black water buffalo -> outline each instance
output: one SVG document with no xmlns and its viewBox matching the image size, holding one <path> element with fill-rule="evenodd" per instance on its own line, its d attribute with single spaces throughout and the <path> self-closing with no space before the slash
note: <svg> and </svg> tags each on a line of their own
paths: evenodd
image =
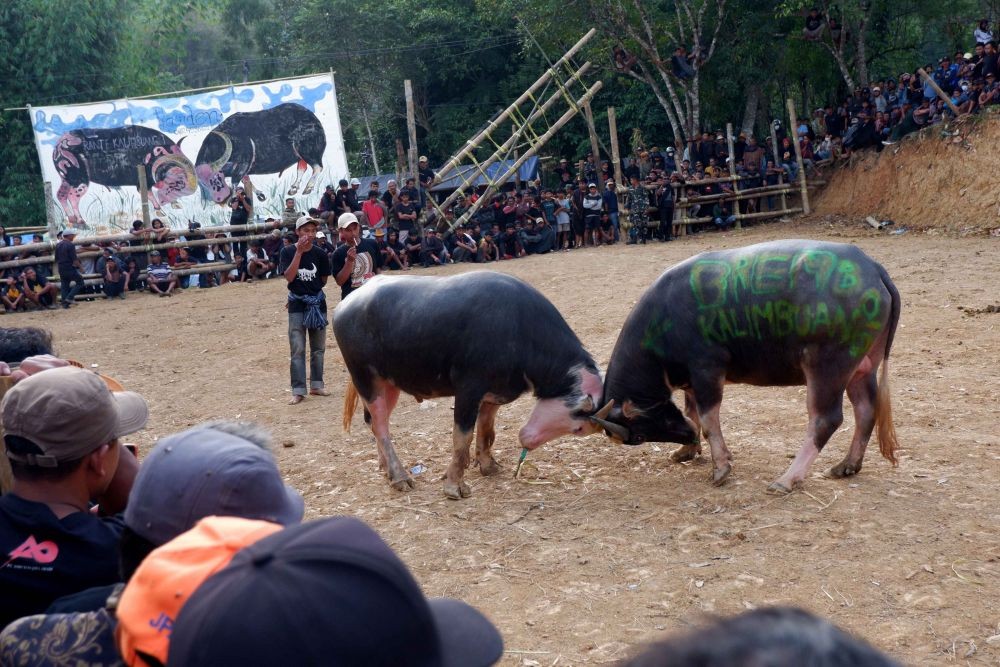
<svg viewBox="0 0 1000 667">
<path fill-rule="evenodd" d="M 177 143 L 157 130 L 141 126 L 129 125 L 120 128 L 71 130 L 62 135 L 57 142 L 52 157 L 55 168 L 61 179 L 56 196 L 70 224 L 75 226 L 84 224 L 78 205 L 92 182 L 109 187 L 139 186 L 138 166 L 144 166 L 149 196 L 157 212 L 162 216 L 162 206 L 169 203 L 178 208 L 177 199 L 195 192 L 197 186 L 194 168 Z"/>
<path fill-rule="evenodd" d="M 311 194 L 318 176 L 323 172 L 322 158 L 326 148 L 326 136 L 323 126 L 315 114 L 299 104 L 285 103 L 262 111 L 237 113 L 230 116 L 212 130 L 204 140 L 197 155 L 195 171 L 205 194 L 218 204 L 226 204 L 232 196 L 234 188 L 241 182 L 248 181 L 251 174 L 280 174 L 291 165 L 297 165 L 297 178 L 287 193 L 292 196 L 298 192 L 298 185 L 308 165 L 313 169 L 302 194 Z M 264 200 L 265 194 L 256 189 L 257 199 Z M 227 177 L 231 179 L 232 187 L 225 182 Z"/>
<path fill-rule="evenodd" d="M 377 276 L 345 299 L 335 310 L 332 327 L 350 375 L 344 406 L 344 429 L 349 430 L 359 393 L 378 446 L 380 467 L 387 470 L 392 487 L 401 491 L 414 483 L 397 457 L 389 431 L 389 418 L 401 391 L 420 399 L 454 395 L 453 458 L 445 476 L 444 493 L 455 500 L 470 495 L 469 487 L 462 480 L 475 427 L 477 462 L 482 474 L 490 475 L 500 471 L 490 451 L 494 441 L 494 418 L 500 406 L 531 390 L 538 401 L 529 419 L 519 433 L 520 444 L 529 450 L 564 434 L 588 434 L 600 429 L 587 418 L 594 413 L 603 387 L 597 366 L 553 305 L 535 289 L 510 275 L 481 271 L 441 278 Z"/>
<path fill-rule="evenodd" d="M 773 493 L 786 493 L 802 482 L 811 463 L 842 422 L 842 399 L 845 388 L 854 408 L 856 427 L 848 455 L 829 472 L 836 478 L 856 474 L 861 468 L 866 446 L 877 423 L 881 454 L 895 465 L 897 443 L 892 420 L 888 381 L 888 358 L 900 312 L 900 297 L 885 269 L 854 246 L 801 240 L 787 240 L 701 254 L 666 271 L 644 294 L 627 319 L 614 348 L 605 381 L 603 400 L 617 403 L 602 423 L 611 438 L 632 445 L 649 441 L 682 443 L 672 454 L 673 461 L 689 460 L 701 452 L 699 430 L 711 444 L 714 483 L 721 484 L 731 472 L 731 458 L 720 429 L 719 410 L 725 383 L 741 383 L 765 386 L 806 385 L 809 422 L 805 442 L 788 470 L 768 488 Z M 670 400 L 673 389 L 684 391 L 687 420 Z M 881 379 L 875 375 L 881 362 Z"/>
</svg>

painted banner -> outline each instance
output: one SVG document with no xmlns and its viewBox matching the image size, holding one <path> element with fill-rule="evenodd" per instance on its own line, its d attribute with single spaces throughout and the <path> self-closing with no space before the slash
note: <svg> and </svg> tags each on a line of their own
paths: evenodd
<svg viewBox="0 0 1000 667">
<path fill-rule="evenodd" d="M 236 186 L 253 184 L 255 217 L 279 217 L 286 197 L 294 197 L 297 211 L 316 206 L 325 186 L 349 176 L 333 76 L 326 74 L 257 84 L 238 85 L 176 98 L 124 99 L 83 105 L 29 107 L 44 180 L 50 185 L 58 225 L 79 228 L 84 235 L 129 231 L 133 220 L 142 219 L 140 168 L 145 175 L 150 213 L 172 228 L 185 228 L 194 220 L 205 226 L 228 223 Z"/>
</svg>

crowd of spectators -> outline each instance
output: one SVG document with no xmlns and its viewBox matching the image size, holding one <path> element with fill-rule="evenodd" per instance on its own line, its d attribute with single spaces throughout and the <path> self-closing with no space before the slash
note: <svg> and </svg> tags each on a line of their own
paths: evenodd
<svg viewBox="0 0 1000 667">
<path fill-rule="evenodd" d="M 0 664 L 25 667 L 141 665 L 415 665 L 481 667 L 496 664 L 504 654 L 502 634 L 482 612 L 457 599 L 427 598 L 405 564 L 370 526 L 348 515 L 303 522 L 304 498 L 283 480 L 266 431 L 246 422 L 210 421 L 162 438 L 142 457 L 124 438 L 144 428 L 150 415 L 147 400 L 112 380 L 53 356 L 51 335 L 42 329 L 0 329 L 0 430 L 9 477 L 0 476 L 0 551 L 7 555 L 0 567 Z M 804 611 L 776 608 L 756 611 L 650 647 L 622 665 L 697 664 L 839 665 L 890 666 L 896 663 L 871 647 Z"/>
</svg>

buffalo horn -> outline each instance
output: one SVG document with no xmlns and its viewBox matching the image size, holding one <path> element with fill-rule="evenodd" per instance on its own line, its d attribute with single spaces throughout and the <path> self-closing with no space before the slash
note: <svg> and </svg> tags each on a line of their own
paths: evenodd
<svg viewBox="0 0 1000 667">
<path fill-rule="evenodd" d="M 612 398 L 609 402 L 592 416 L 598 419 L 606 419 L 611 410 L 614 406 L 615 401 Z"/>
<path fill-rule="evenodd" d="M 233 148 L 232 140 L 227 134 L 213 130 L 209 134 L 215 134 L 223 140 L 225 147 L 223 154 L 219 159 L 211 163 L 212 171 L 213 173 L 220 172 L 232 156 Z"/>
<path fill-rule="evenodd" d="M 629 438 L 630 434 L 627 427 L 593 416 L 589 418 L 595 423 L 603 427 L 613 437 L 625 443 Z"/>
</svg>

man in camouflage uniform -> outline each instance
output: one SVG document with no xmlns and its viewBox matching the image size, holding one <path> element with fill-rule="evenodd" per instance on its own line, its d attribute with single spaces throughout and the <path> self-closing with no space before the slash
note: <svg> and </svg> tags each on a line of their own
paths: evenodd
<svg viewBox="0 0 1000 667">
<path fill-rule="evenodd" d="M 630 228 L 629 232 L 630 238 L 629 244 L 639 243 L 645 244 L 647 235 L 649 200 L 649 193 L 641 182 L 638 175 L 634 174 L 630 176 L 630 186 L 627 190 Z"/>
</svg>

